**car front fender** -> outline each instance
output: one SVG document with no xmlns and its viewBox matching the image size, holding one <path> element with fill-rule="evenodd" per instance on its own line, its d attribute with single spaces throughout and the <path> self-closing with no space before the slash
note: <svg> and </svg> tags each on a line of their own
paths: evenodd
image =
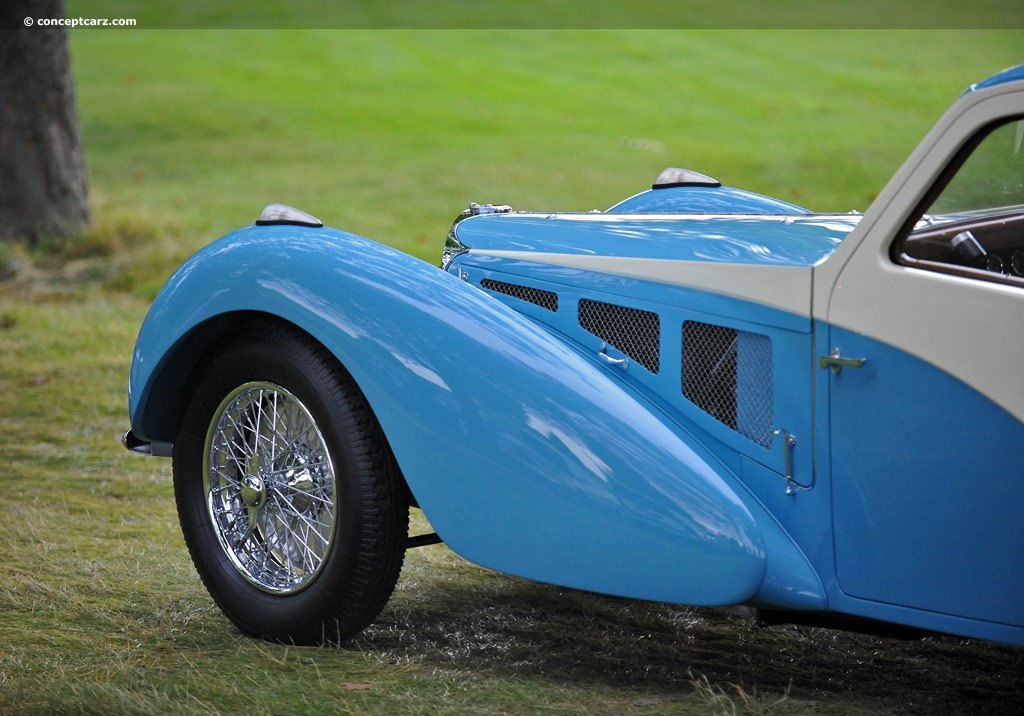
<svg viewBox="0 0 1024 716">
<path fill-rule="evenodd" d="M 692 604 L 731 604 L 766 600 L 794 608 L 823 608 L 823 588 L 802 554 L 771 517 L 718 460 L 681 427 L 615 375 L 570 344 L 476 288 L 417 259 L 352 234 L 324 228 L 257 226 L 240 230 L 203 249 L 175 274 L 155 302 L 140 332 L 131 373 L 130 410 L 134 433 L 144 440 L 171 441 L 169 419 L 187 366 L 198 358 L 188 337 L 218 326 L 239 313 L 271 314 L 294 324 L 320 341 L 349 370 L 375 412 L 412 493 L 439 534 L 454 551 L 483 566 L 541 581 L 622 596 Z"/>
</svg>

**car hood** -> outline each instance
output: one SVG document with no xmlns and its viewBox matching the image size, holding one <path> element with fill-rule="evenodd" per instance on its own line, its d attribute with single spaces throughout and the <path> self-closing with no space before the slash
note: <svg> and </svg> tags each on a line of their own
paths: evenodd
<svg viewBox="0 0 1024 716">
<path fill-rule="evenodd" d="M 573 213 L 555 214 L 513 213 L 489 214 L 470 217 L 453 227 L 458 241 L 472 253 L 493 254 L 510 252 L 527 261 L 529 253 L 748 264 L 786 266 L 813 266 L 831 254 L 858 222 L 860 215 L 831 215 L 809 214 L 787 215 L 619 214 L 596 213 Z"/>
</svg>

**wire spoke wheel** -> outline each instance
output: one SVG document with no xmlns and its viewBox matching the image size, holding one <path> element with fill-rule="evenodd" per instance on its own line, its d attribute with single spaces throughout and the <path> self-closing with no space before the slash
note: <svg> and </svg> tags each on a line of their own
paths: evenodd
<svg viewBox="0 0 1024 716">
<path fill-rule="evenodd" d="M 241 576 L 257 587 L 273 594 L 289 594 L 303 589 L 320 571 L 332 547 L 337 517 L 334 467 L 323 437 L 307 408 L 293 394 L 276 384 L 246 383 L 228 395 L 215 413 L 206 441 L 205 488 L 211 520 L 221 546 Z"/>
<path fill-rule="evenodd" d="M 304 333 L 275 322 L 254 321 L 241 324 L 205 355 L 187 381 L 173 449 L 175 494 L 183 536 L 202 582 L 225 615 L 246 634 L 294 644 L 340 643 L 350 639 L 374 619 L 386 603 L 400 574 L 408 529 L 408 497 L 401 473 L 377 419 L 354 379 L 328 350 Z"/>
</svg>

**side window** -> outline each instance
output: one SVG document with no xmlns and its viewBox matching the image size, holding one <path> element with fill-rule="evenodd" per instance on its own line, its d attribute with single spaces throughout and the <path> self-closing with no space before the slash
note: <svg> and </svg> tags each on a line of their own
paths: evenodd
<svg viewBox="0 0 1024 716">
<path fill-rule="evenodd" d="M 893 246 L 892 257 L 898 263 L 919 268 L 967 276 L 978 279 L 1024 286 L 1024 117 L 990 126 L 964 148 L 908 223 Z"/>
</svg>

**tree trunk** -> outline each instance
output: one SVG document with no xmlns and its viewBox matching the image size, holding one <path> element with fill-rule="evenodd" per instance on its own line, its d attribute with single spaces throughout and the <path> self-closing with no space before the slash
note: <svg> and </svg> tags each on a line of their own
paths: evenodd
<svg viewBox="0 0 1024 716">
<path fill-rule="evenodd" d="M 42 237 L 71 237 L 89 222 L 87 173 L 78 124 L 66 27 L 28 26 L 24 18 L 45 19 L 64 17 L 63 0 L 0 0 L 0 172 L 0 238 L 26 238 L 33 242 Z"/>
</svg>

